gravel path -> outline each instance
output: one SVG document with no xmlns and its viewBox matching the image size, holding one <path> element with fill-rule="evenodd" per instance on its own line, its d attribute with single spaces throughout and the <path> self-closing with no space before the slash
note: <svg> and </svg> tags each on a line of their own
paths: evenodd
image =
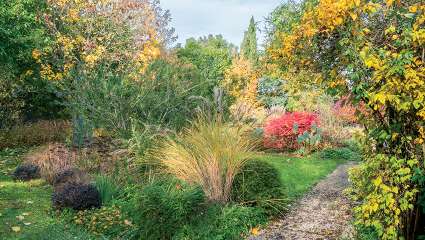
<svg viewBox="0 0 425 240">
<path fill-rule="evenodd" d="M 277 239 L 292 240 L 307 239 L 316 240 L 351 239 L 353 231 L 349 223 L 351 219 L 351 205 L 349 200 L 344 196 L 343 191 L 349 186 L 347 170 L 356 163 L 350 162 L 340 166 L 325 179 L 319 182 L 305 197 L 301 199 L 291 211 L 285 215 L 283 219 L 271 224 L 268 228 L 260 232 L 259 235 L 249 237 L 249 240 L 272 240 Z"/>
</svg>

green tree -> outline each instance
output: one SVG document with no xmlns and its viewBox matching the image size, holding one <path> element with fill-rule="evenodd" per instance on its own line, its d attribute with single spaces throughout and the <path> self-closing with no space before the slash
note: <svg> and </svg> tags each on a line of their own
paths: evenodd
<svg viewBox="0 0 425 240">
<path fill-rule="evenodd" d="M 15 124 L 20 121 L 35 120 L 42 118 L 54 118 L 63 109 L 60 91 L 50 83 L 40 78 L 38 74 L 38 65 L 32 57 L 32 52 L 34 48 L 43 48 L 49 45 L 49 40 L 45 35 L 46 29 L 38 15 L 46 10 L 46 5 L 45 1 L 35 0 L 9 0 L 7 1 L 0 1 L 0 120 L 0 128 L 7 127 Z"/>
<path fill-rule="evenodd" d="M 213 36 L 212 34 L 207 37 L 202 37 L 197 40 L 193 38 L 188 39 L 184 47 L 177 48 L 176 53 L 179 59 L 188 64 L 193 64 L 200 73 L 204 80 L 202 90 L 199 95 L 204 96 L 208 96 L 212 95 L 214 87 L 218 86 L 224 78 L 224 73 L 232 65 L 232 54 L 236 51 L 236 47 L 232 44 L 228 42 L 220 35 Z"/>
<path fill-rule="evenodd" d="M 254 18 L 255 17 L 251 17 L 249 26 L 247 31 L 245 31 L 243 40 L 240 48 L 241 54 L 244 58 L 249 60 L 254 64 L 256 64 L 258 60 L 257 38 L 256 31 L 257 31 L 256 24 Z"/>
</svg>

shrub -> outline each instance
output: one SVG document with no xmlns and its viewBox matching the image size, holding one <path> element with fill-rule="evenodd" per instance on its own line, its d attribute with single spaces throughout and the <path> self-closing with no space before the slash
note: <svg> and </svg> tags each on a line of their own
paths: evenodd
<svg viewBox="0 0 425 240">
<path fill-rule="evenodd" d="M 208 199 L 215 202 L 227 202 L 230 198 L 231 190 L 234 177 L 240 170 L 248 160 L 251 152 L 255 145 L 244 130 L 244 127 L 236 127 L 216 119 L 212 120 L 207 120 L 204 118 L 200 118 L 194 121 L 191 128 L 185 130 L 183 134 L 176 136 L 176 139 L 169 139 L 165 141 L 161 147 L 156 153 L 156 158 L 166 167 L 168 171 L 176 176 L 176 177 L 189 183 L 199 184 L 204 191 Z"/>
<path fill-rule="evenodd" d="M 241 172 L 236 175 L 234 182 L 232 193 L 232 199 L 237 202 L 241 203 L 245 203 L 251 206 L 258 206 L 265 209 L 270 214 L 278 213 L 283 209 L 282 205 L 284 195 L 282 190 L 283 186 L 280 181 L 279 172 L 270 164 L 266 162 L 258 160 L 253 160 L 246 164 Z"/>
<path fill-rule="evenodd" d="M 71 151 L 65 146 L 61 144 L 50 144 L 46 147 L 43 147 L 34 152 L 29 153 L 27 157 L 26 156 L 26 161 L 35 165 L 39 166 L 41 171 L 41 176 L 46 179 L 46 181 L 52 184 L 53 180 L 57 173 L 61 172 L 67 169 L 71 169 L 76 161 L 76 153 Z"/>
<path fill-rule="evenodd" d="M 71 169 L 67 169 L 56 174 L 53 179 L 52 184 L 55 189 L 55 191 L 60 191 L 65 185 L 70 184 L 88 184 L 89 182 L 89 176 L 85 173 L 78 169 L 73 168 Z"/>
<path fill-rule="evenodd" d="M 40 169 L 38 166 L 30 164 L 24 164 L 26 165 L 21 165 L 17 167 L 13 174 L 13 178 L 16 180 L 27 181 L 34 179 L 40 178 Z"/>
<path fill-rule="evenodd" d="M 279 117 L 270 120 L 265 124 L 264 131 L 264 147 L 279 150 L 294 150 L 299 148 L 301 146 L 297 143 L 298 136 L 311 131 L 313 125 L 318 125 L 319 123 L 318 117 L 315 113 L 301 112 L 295 112 L 291 113 L 286 113 Z"/>
<path fill-rule="evenodd" d="M 351 104 L 351 100 L 346 96 L 338 100 L 334 105 L 332 109 L 333 110 L 333 114 L 338 118 L 346 125 L 350 125 L 355 124 L 358 120 L 356 114 L 356 107 L 355 107 Z"/>
<path fill-rule="evenodd" d="M 351 161 L 357 161 L 361 159 L 361 158 L 360 154 L 357 153 L 348 148 L 327 148 L 320 152 L 320 158 L 325 160 L 332 159 L 341 159 Z"/>
<path fill-rule="evenodd" d="M 137 201 L 137 209 L 133 211 L 133 218 L 138 227 L 137 239 L 171 239 L 179 228 L 190 221 L 191 217 L 195 216 L 204 201 L 204 195 L 201 189 L 192 187 L 186 188 L 177 183 L 169 184 L 153 183 L 153 184 L 146 186 L 142 191 Z"/>
<path fill-rule="evenodd" d="M 102 202 L 102 204 L 104 204 L 108 203 L 118 196 L 119 190 L 117 186 L 112 181 L 112 179 L 108 177 L 103 175 L 100 175 L 96 177 L 95 181 L 95 185 L 100 194 Z"/>
<path fill-rule="evenodd" d="M 250 229 L 251 229 L 267 222 L 267 218 L 262 209 L 253 207 L 248 207 L 233 205 L 223 207 L 218 205 L 210 206 L 206 212 L 194 219 L 192 223 L 184 226 L 179 230 L 175 238 L 175 239 L 188 240 L 203 240 L 207 239 L 222 240 L 244 239 L 249 233 Z"/>
<path fill-rule="evenodd" d="M 0 130 L 0 149 L 7 148 L 21 147 L 25 146 L 27 147 L 40 145 L 48 143 L 56 142 L 60 142 L 64 140 L 68 134 L 70 129 L 70 124 L 65 121 L 39 121 L 39 122 L 16 126 L 10 129 Z"/>
<path fill-rule="evenodd" d="M 52 204 L 55 209 L 71 208 L 75 210 L 83 210 L 93 208 L 98 208 L 101 206 L 101 202 L 100 195 L 95 186 L 91 185 L 74 183 L 69 183 L 64 186 L 60 191 L 55 191 L 52 196 Z"/>
<path fill-rule="evenodd" d="M 99 209 L 88 211 L 89 210 L 79 211 L 73 218 L 73 223 L 82 226 L 88 230 L 96 235 L 104 235 L 114 237 L 118 237 L 126 235 L 133 227 L 132 222 L 127 218 L 123 212 L 120 207 L 116 206 L 105 207 L 105 206 Z"/>
</svg>

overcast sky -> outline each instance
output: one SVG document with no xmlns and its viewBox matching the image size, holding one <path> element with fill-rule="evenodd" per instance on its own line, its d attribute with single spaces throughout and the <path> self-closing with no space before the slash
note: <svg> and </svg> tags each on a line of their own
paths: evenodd
<svg viewBox="0 0 425 240">
<path fill-rule="evenodd" d="M 175 28 L 179 38 L 177 42 L 184 43 L 187 38 L 204 36 L 210 34 L 221 34 L 229 41 L 239 46 L 242 40 L 244 31 L 247 29 L 251 15 L 255 17 L 256 22 L 260 22 L 260 28 L 263 28 L 264 19 L 274 8 L 278 6 L 281 0 L 161 0 L 161 6 L 165 9 L 170 9 L 172 17 L 172 26 Z"/>
</svg>

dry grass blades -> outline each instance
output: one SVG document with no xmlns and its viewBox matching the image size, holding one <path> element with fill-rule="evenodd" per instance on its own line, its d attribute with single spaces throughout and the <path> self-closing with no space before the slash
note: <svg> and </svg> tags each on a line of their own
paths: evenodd
<svg viewBox="0 0 425 240">
<path fill-rule="evenodd" d="M 180 179 L 190 183 L 199 184 L 203 189 L 208 199 L 214 202 L 227 202 L 230 198 L 232 185 L 235 175 L 239 172 L 250 157 L 251 152 L 255 145 L 250 138 L 246 136 L 244 128 L 225 123 L 218 119 L 208 120 L 205 118 L 200 118 L 194 121 L 192 127 L 185 130 L 183 134 L 179 135 L 174 139 L 168 139 L 157 150 L 154 155 L 166 168 L 170 172 Z"/>
</svg>

